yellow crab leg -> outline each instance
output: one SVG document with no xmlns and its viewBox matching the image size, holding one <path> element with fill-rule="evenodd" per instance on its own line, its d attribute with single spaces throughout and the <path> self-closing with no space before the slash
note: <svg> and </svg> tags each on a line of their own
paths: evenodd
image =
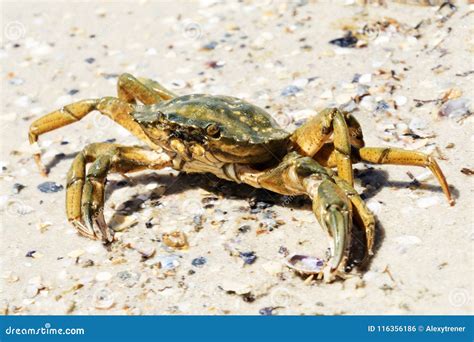
<svg viewBox="0 0 474 342">
<path fill-rule="evenodd" d="M 260 187 L 285 195 L 297 195 L 306 194 L 313 200 L 313 212 L 321 225 L 332 239 L 330 267 L 332 273 L 344 269 L 350 244 L 352 221 L 352 207 L 351 202 L 345 191 L 336 184 L 333 178 L 332 171 L 323 167 L 311 158 L 302 156 L 295 152 L 287 154 L 279 165 L 271 169 L 263 171 L 257 171 L 254 175 L 248 166 L 237 167 L 237 173 L 240 181 L 245 182 L 253 186 Z"/>
<path fill-rule="evenodd" d="M 139 147 L 131 147 L 107 143 L 95 143 L 87 146 L 76 156 L 67 175 L 66 198 L 66 211 L 68 219 L 76 228 L 81 235 L 94 239 L 101 239 L 105 242 L 111 242 L 113 237 L 106 224 L 103 213 L 104 199 L 104 190 L 106 177 L 109 172 L 128 173 L 148 169 L 158 170 L 172 165 L 170 158 L 166 155 Z M 92 163 L 88 171 L 86 176 L 86 163 Z"/>
<path fill-rule="evenodd" d="M 154 80 L 148 79 L 149 78 L 138 77 L 138 80 L 145 85 L 153 90 L 158 93 L 163 100 L 168 100 L 174 98 L 178 96 L 177 94 L 169 90 L 162 85 L 158 82 Z"/>
<path fill-rule="evenodd" d="M 117 84 L 118 97 L 123 100 L 130 103 L 134 103 L 137 99 L 145 105 L 157 103 L 163 100 L 168 100 L 177 96 L 177 95 L 168 90 L 157 82 L 149 79 L 143 78 L 138 79 L 128 73 L 120 74 Z"/>
<path fill-rule="evenodd" d="M 333 177 L 338 187 L 342 189 L 351 202 L 353 209 L 353 218 L 356 223 L 360 227 L 365 231 L 367 251 L 368 255 L 373 255 L 373 249 L 375 234 L 375 219 L 373 214 L 367 207 L 365 203 L 356 190 L 352 187 L 346 182 L 338 177 Z"/>
<path fill-rule="evenodd" d="M 450 190 L 445 177 L 435 158 L 421 152 L 392 148 L 365 147 L 360 149 L 353 148 L 351 157 L 352 163 L 365 162 L 373 164 L 384 164 L 403 165 L 427 167 L 431 170 L 437 179 L 450 205 L 454 205 L 455 202 L 451 195 Z M 321 149 L 313 158 L 323 166 L 332 168 L 337 166 L 337 157 L 333 143 L 326 143 Z"/>
<path fill-rule="evenodd" d="M 353 174 L 351 158 L 351 146 L 359 147 L 363 145 L 362 132 L 359 124 L 355 118 L 348 114 L 347 117 L 340 111 L 335 108 L 330 108 L 324 110 L 310 120 L 301 127 L 296 130 L 290 138 L 296 151 L 303 155 L 313 157 L 321 149 L 330 138 L 332 133 L 335 150 L 335 154 L 338 172 L 339 176 L 344 179 L 351 185 L 353 185 Z"/>
<path fill-rule="evenodd" d="M 426 167 L 430 169 L 437 179 L 450 205 L 454 205 L 455 201 L 451 195 L 449 187 L 445 177 L 434 157 L 425 154 L 421 152 L 394 148 L 366 147 L 359 149 L 356 157 L 362 161 L 374 164 L 383 164 L 406 165 Z"/>
<path fill-rule="evenodd" d="M 94 99 L 84 100 L 67 105 L 34 121 L 30 126 L 29 133 L 29 138 L 30 144 L 36 144 L 40 135 L 73 123 L 80 120 L 92 111 L 97 110 L 102 114 L 107 116 L 128 130 L 133 134 L 153 148 L 158 148 L 145 134 L 139 124 L 134 121 L 131 114 L 134 109 L 133 105 L 117 98 L 109 97 L 105 97 L 100 99 Z M 40 152 L 35 152 L 34 157 L 35 161 L 43 175 L 47 175 L 47 171 L 41 161 Z"/>
</svg>

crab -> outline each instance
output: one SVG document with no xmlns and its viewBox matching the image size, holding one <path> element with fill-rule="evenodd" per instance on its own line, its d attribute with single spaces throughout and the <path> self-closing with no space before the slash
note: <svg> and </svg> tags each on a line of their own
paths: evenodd
<svg viewBox="0 0 474 342">
<path fill-rule="evenodd" d="M 351 245 L 351 229 L 356 226 L 364 232 L 365 240 L 364 255 L 373 255 L 375 219 L 354 187 L 353 163 L 392 164 L 428 167 L 436 177 L 449 203 L 454 204 L 446 179 L 434 158 L 421 152 L 385 147 L 365 147 L 361 127 L 355 117 L 336 108 L 325 109 L 310 119 L 292 133 L 283 130 L 265 110 L 235 97 L 198 94 L 178 96 L 154 80 L 123 74 L 118 79 L 118 96 L 84 100 L 67 105 L 36 120 L 30 126 L 29 141 L 37 147 L 34 158 L 42 174 L 48 173 L 41 160 L 37 141 L 40 135 L 78 121 L 93 111 L 99 111 L 128 130 L 148 146 L 125 146 L 114 143 L 92 143 L 77 154 L 67 175 L 66 208 L 67 217 L 81 235 L 109 243 L 115 238 L 104 217 L 104 189 L 107 175 L 111 172 L 126 174 L 147 169 L 156 170 L 169 168 L 188 173 L 210 173 L 220 178 L 285 195 L 307 195 L 312 201 L 312 210 L 329 238 L 330 252 L 324 267 L 324 277 L 332 278 L 345 273 Z"/>
</svg>

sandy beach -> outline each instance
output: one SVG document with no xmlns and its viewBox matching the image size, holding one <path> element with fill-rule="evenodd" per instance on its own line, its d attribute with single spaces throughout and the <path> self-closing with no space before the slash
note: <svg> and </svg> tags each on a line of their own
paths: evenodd
<svg viewBox="0 0 474 342">
<path fill-rule="evenodd" d="M 395 2 L 361 5 L 359 1 L 255 1 L 231 2 L 203 0 L 189 1 L 56 2 L 2 1 L 0 144 L 0 208 L 1 212 L 0 311 L 3 315 L 47 314 L 154 315 L 171 314 L 224 315 L 473 314 L 474 172 L 474 5 L 460 0 L 453 6 L 425 6 Z M 356 164 L 356 188 L 377 217 L 375 255 L 363 269 L 353 269 L 350 279 L 326 283 L 300 276 L 284 265 L 286 255 L 295 253 L 325 257 L 328 241 L 312 212 L 309 200 L 281 196 L 224 181 L 208 175 L 185 175 L 169 169 L 107 177 L 105 217 L 114 224 L 117 240 L 109 248 L 79 235 L 67 220 L 64 207 L 66 175 L 74 156 L 89 143 L 111 141 L 127 145 L 141 144 L 133 135 L 96 111 L 79 122 L 39 137 L 43 160 L 51 171 L 46 179 L 38 173 L 28 141 L 29 124 L 41 116 L 78 100 L 116 95 L 117 77 L 124 72 L 157 80 L 177 94 L 205 93 L 237 96 L 266 109 L 285 130 L 292 131 L 325 107 L 336 106 L 350 112 L 361 122 L 367 146 L 391 146 L 424 152 L 437 158 L 457 203 L 451 207 L 428 169 L 406 166 Z M 184 248 L 172 248 L 164 241 L 173 232 L 186 239 Z"/>
</svg>

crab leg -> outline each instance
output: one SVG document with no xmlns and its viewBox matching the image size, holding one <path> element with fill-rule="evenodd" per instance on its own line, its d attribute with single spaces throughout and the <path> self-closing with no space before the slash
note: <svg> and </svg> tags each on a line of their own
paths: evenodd
<svg viewBox="0 0 474 342">
<path fill-rule="evenodd" d="M 421 152 L 392 148 L 365 147 L 360 149 L 353 148 L 352 155 L 352 163 L 365 162 L 375 164 L 384 164 L 403 165 L 427 167 L 430 169 L 437 179 L 450 205 L 454 205 L 455 201 L 452 197 L 445 177 L 435 158 Z M 337 165 L 336 154 L 334 146 L 332 143 L 326 143 L 314 158 L 317 162 L 326 167 L 336 167 Z"/>
<path fill-rule="evenodd" d="M 344 269 L 350 243 L 352 220 L 352 207 L 351 200 L 344 189 L 338 186 L 333 179 L 332 171 L 323 167 L 310 157 L 305 157 L 295 152 L 288 154 L 279 165 L 274 168 L 264 171 L 254 171 L 247 166 L 236 166 L 236 172 L 239 180 L 255 187 L 261 187 L 284 195 L 296 195 L 307 194 L 313 201 L 313 212 L 321 225 L 332 239 L 331 258 L 329 264 L 331 272 L 336 272 Z M 361 207 L 357 202 L 356 209 Z"/>
<path fill-rule="evenodd" d="M 73 123 L 80 120 L 92 111 L 97 110 L 102 114 L 107 116 L 128 130 L 140 139 L 144 141 L 152 148 L 156 148 L 156 146 L 145 134 L 139 124 L 132 119 L 131 113 L 134 109 L 133 105 L 119 99 L 111 97 L 105 97 L 100 99 L 92 99 L 76 102 L 65 106 L 34 121 L 31 125 L 29 131 L 29 138 L 30 144 L 36 144 L 40 135 Z M 35 161 L 43 175 L 47 175 L 47 171 L 41 161 L 40 152 L 34 154 Z"/>
<path fill-rule="evenodd" d="M 364 201 L 359 195 L 355 189 L 346 182 L 338 177 L 333 177 L 338 187 L 342 189 L 351 202 L 352 205 L 355 210 L 353 210 L 353 217 L 358 226 L 364 229 L 366 237 L 366 241 L 367 251 L 368 255 L 373 255 L 373 249 L 375 234 L 375 220 L 374 216 L 367 207 Z"/>
<path fill-rule="evenodd" d="M 111 171 L 121 173 L 135 172 L 146 169 L 152 169 L 156 170 L 171 166 L 170 158 L 166 154 L 162 154 L 139 147 L 130 147 L 107 143 L 95 143 L 87 146 L 76 156 L 67 175 L 66 206 L 67 217 L 74 225 L 80 234 L 93 239 L 101 239 L 105 242 L 111 242 L 113 237 L 106 224 L 103 213 L 104 197 L 104 187 L 107 174 Z M 86 163 L 92 163 L 86 175 Z"/>
<path fill-rule="evenodd" d="M 333 140 L 338 172 L 339 176 L 345 180 L 351 185 L 353 185 L 353 174 L 351 158 L 351 146 L 361 147 L 364 143 L 362 137 L 362 132 L 359 124 L 355 118 L 348 113 L 346 118 L 342 112 L 335 108 L 330 108 L 324 110 L 314 117 L 301 127 L 294 132 L 291 138 L 295 148 L 302 155 L 312 157 L 320 150 L 333 134 Z"/>
<path fill-rule="evenodd" d="M 135 103 L 137 99 L 141 102 L 146 105 L 157 103 L 161 101 L 171 99 L 177 96 L 177 95 L 168 90 L 157 82 L 149 79 L 143 78 L 138 79 L 130 74 L 125 73 L 120 75 L 117 84 L 118 97 L 123 100 L 129 103 Z"/>
<path fill-rule="evenodd" d="M 393 148 L 365 147 L 358 150 L 356 157 L 362 161 L 374 164 L 410 165 L 415 166 L 428 167 L 437 179 L 450 205 L 454 205 L 455 202 L 451 195 L 450 190 L 445 177 L 438 164 L 434 158 L 421 152 Z"/>
</svg>

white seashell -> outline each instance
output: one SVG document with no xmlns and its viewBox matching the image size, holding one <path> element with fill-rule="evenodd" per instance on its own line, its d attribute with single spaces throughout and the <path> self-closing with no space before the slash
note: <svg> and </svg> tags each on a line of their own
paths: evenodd
<svg viewBox="0 0 474 342">
<path fill-rule="evenodd" d="M 35 285 L 28 285 L 25 289 L 25 294 L 27 298 L 33 298 L 38 294 L 39 290 L 37 286 Z"/>
<path fill-rule="evenodd" d="M 304 88 L 309 82 L 307 78 L 300 78 L 293 81 L 292 84 L 293 85 L 300 88 Z"/>
<path fill-rule="evenodd" d="M 0 120 L 3 121 L 11 122 L 16 120 L 17 116 L 17 114 L 12 112 L 13 113 L 2 114 L 4 115 L 0 116 Z"/>
<path fill-rule="evenodd" d="M 307 256 L 305 255 L 293 254 L 288 257 L 285 262 L 286 266 L 298 272 L 305 274 L 318 274 L 322 272 L 326 263 L 323 260 L 316 257 Z"/>
<path fill-rule="evenodd" d="M 55 106 L 57 107 L 61 107 L 71 103 L 72 101 L 73 103 L 72 96 L 68 95 L 64 95 L 59 97 L 58 97 L 56 101 L 55 102 Z"/>
<path fill-rule="evenodd" d="M 448 101 L 440 108 L 439 115 L 444 116 L 446 116 L 450 118 L 458 118 L 463 116 L 469 113 L 470 111 L 470 102 L 468 99 L 464 98 L 458 98 L 460 99 L 456 99 Z"/>
<path fill-rule="evenodd" d="M 402 106 L 406 104 L 407 102 L 407 98 L 405 96 L 399 95 L 400 96 L 396 96 L 395 99 L 394 99 L 397 106 Z"/>
<path fill-rule="evenodd" d="M 229 292 L 233 292 L 239 295 L 245 294 L 251 292 L 252 289 L 250 285 L 241 282 L 229 280 L 230 279 L 224 279 L 220 285 L 220 286 L 224 291 Z"/>
<path fill-rule="evenodd" d="M 370 112 L 375 110 L 376 106 L 374 99 L 372 96 L 365 96 L 361 101 L 359 105 L 360 105 L 360 107 Z"/>
<path fill-rule="evenodd" d="M 30 97 L 26 96 L 19 96 L 14 102 L 15 105 L 19 107 L 26 107 L 30 106 L 32 101 L 31 101 Z"/>
<path fill-rule="evenodd" d="M 423 242 L 417 236 L 407 235 L 396 237 L 395 240 L 398 244 L 398 252 L 402 254 L 406 253 L 408 249 L 414 246 L 420 245 Z"/>
<path fill-rule="evenodd" d="M 427 196 L 429 197 L 424 197 L 417 200 L 417 206 L 421 208 L 428 208 L 432 206 L 437 205 L 439 202 L 439 197 L 435 196 Z"/>
<path fill-rule="evenodd" d="M 108 281 L 112 278 L 112 274 L 108 272 L 100 272 L 96 274 L 95 279 L 100 282 L 103 282 Z"/>
<path fill-rule="evenodd" d="M 417 176 L 416 175 L 416 180 L 420 182 L 422 182 L 430 179 L 433 178 L 433 173 L 431 171 L 427 171 L 423 173 Z"/>
<path fill-rule="evenodd" d="M 335 99 L 337 104 L 341 105 L 342 104 L 349 103 L 347 102 L 351 101 L 352 97 L 350 93 L 344 93 L 336 95 Z"/>
<path fill-rule="evenodd" d="M 103 288 L 96 292 L 94 296 L 94 304 L 95 308 L 100 309 L 108 309 L 112 307 L 115 303 L 114 297 L 112 292 L 108 289 L 107 288 Z"/>
<path fill-rule="evenodd" d="M 402 245 L 418 245 L 422 243 L 421 239 L 416 236 L 412 235 L 403 235 L 396 238 L 395 239 L 396 242 Z"/>
<path fill-rule="evenodd" d="M 327 89 L 329 90 L 324 91 L 320 96 L 320 98 L 325 99 L 331 99 L 333 98 L 333 94 L 331 90 Z"/>
<path fill-rule="evenodd" d="M 274 261 L 270 261 L 263 264 L 262 267 L 265 271 L 271 275 L 275 275 L 281 272 L 282 270 L 282 264 L 279 262 Z"/>
<path fill-rule="evenodd" d="M 131 248 L 135 250 L 139 253 L 145 258 L 149 258 L 153 256 L 155 254 L 156 250 L 156 249 L 153 245 L 144 243 L 133 243 L 131 246 Z"/>
<path fill-rule="evenodd" d="M 359 83 L 363 84 L 367 84 L 371 83 L 372 79 L 372 74 L 368 73 L 366 74 L 361 75 L 358 81 Z"/>
<path fill-rule="evenodd" d="M 79 257 L 85 253 L 85 251 L 81 249 L 78 249 L 74 250 L 67 254 L 67 256 L 72 258 L 75 259 Z"/>
<path fill-rule="evenodd" d="M 411 130 L 422 130 L 426 128 L 427 127 L 427 123 L 425 120 L 418 118 L 413 118 L 410 122 L 408 126 Z"/>
<path fill-rule="evenodd" d="M 300 120 L 309 118 L 317 114 L 316 113 L 314 110 L 310 109 L 302 109 L 304 110 L 295 111 L 288 113 L 293 119 L 294 121 L 298 121 Z"/>
<path fill-rule="evenodd" d="M 382 208 L 382 204 L 378 201 L 373 199 L 370 199 L 366 204 L 369 209 L 373 214 L 377 215 L 381 212 Z"/>
<path fill-rule="evenodd" d="M 138 222 L 137 218 L 135 216 L 131 215 L 127 216 L 128 215 L 123 215 L 115 214 L 109 224 L 110 228 L 115 231 L 119 232 L 124 230 L 130 227 Z"/>
</svg>

